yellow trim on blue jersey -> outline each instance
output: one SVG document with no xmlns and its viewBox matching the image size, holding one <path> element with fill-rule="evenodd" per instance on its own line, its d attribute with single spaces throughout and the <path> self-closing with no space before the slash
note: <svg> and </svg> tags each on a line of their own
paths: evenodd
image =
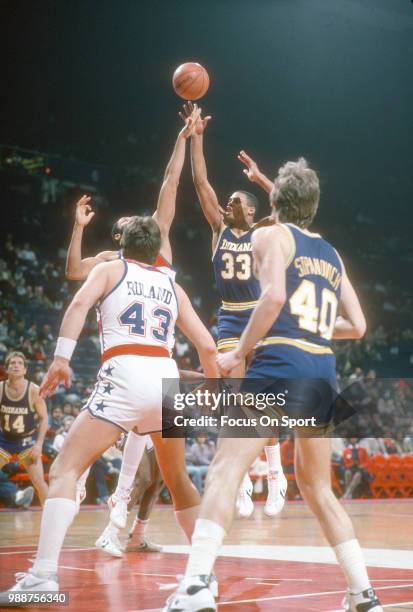
<svg viewBox="0 0 413 612">
<path fill-rule="evenodd" d="M 224 339 L 218 340 L 217 345 L 218 350 L 225 349 L 231 349 L 236 348 L 239 342 L 239 338 L 226 338 Z"/>
<path fill-rule="evenodd" d="M 255 301 L 243 302 L 232 302 L 222 301 L 222 309 L 229 311 L 238 311 L 251 310 L 255 307 L 258 302 L 258 300 L 253 300 Z"/>
<path fill-rule="evenodd" d="M 296 339 L 281 337 L 268 337 L 259 342 L 257 348 L 269 345 L 284 344 L 296 347 L 304 351 L 315 354 L 334 354 L 330 347 L 315 344 L 301 339 Z"/>
<path fill-rule="evenodd" d="M 1 447 L 0 448 L 0 457 L 6 460 L 7 461 L 9 461 L 12 455 L 7 451 Z"/>
</svg>

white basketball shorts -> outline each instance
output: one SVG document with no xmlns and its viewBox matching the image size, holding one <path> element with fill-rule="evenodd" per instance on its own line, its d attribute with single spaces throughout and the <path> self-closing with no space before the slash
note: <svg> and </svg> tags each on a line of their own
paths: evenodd
<svg viewBox="0 0 413 612">
<path fill-rule="evenodd" d="M 96 385 L 89 399 L 84 407 L 92 416 L 112 423 L 127 432 L 133 429 L 140 434 L 145 434 L 162 430 L 162 379 L 176 379 L 176 382 L 168 380 L 168 394 L 171 394 L 171 386 L 176 387 L 176 392 L 179 392 L 179 373 L 177 365 L 173 359 L 166 357 L 152 357 L 132 355 L 121 355 L 105 361 L 98 373 Z"/>
</svg>

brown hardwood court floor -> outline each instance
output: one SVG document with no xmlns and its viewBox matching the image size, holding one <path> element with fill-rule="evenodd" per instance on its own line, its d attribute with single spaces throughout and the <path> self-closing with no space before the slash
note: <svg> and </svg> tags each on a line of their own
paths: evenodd
<svg viewBox="0 0 413 612">
<path fill-rule="evenodd" d="M 345 589 L 344 581 L 317 523 L 303 503 L 288 503 L 280 516 L 273 519 L 265 518 L 262 504 L 256 504 L 254 515 L 249 519 L 237 519 L 224 544 L 216 569 L 220 585 L 219 610 L 231 612 L 258 611 L 299 612 L 339 612 Z M 148 533 L 152 540 L 165 546 L 164 551 L 156 554 L 128 553 L 118 560 L 94 548 L 94 542 L 107 522 L 107 510 L 83 507 L 69 531 L 59 563 L 60 589 L 70 593 L 70 604 L 63 609 L 70 611 L 109 612 L 155 611 L 160 609 L 176 584 L 176 575 L 184 572 L 186 554 L 185 540 L 177 526 L 170 506 L 157 506 L 153 513 Z M 413 500 L 367 500 L 346 503 L 346 507 L 352 517 L 369 566 L 370 576 L 387 612 L 413 611 Z M 0 591 L 14 583 L 14 572 L 27 570 L 35 551 L 41 515 L 39 511 L 4 511 L 0 511 Z M 131 512 L 129 523 L 134 519 Z"/>
</svg>

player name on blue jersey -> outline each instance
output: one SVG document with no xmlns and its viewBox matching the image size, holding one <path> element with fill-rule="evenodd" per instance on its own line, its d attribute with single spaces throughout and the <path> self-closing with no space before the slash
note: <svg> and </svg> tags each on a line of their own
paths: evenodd
<svg viewBox="0 0 413 612">
<path fill-rule="evenodd" d="M 300 278 L 304 276 L 315 275 L 321 276 L 329 281 L 330 284 L 334 290 L 338 290 L 342 279 L 342 274 L 334 265 L 324 259 L 314 258 L 316 257 L 301 256 L 294 258 L 294 266 L 298 271 L 298 275 Z"/>
<path fill-rule="evenodd" d="M 248 252 L 252 251 L 252 245 L 250 241 L 238 243 L 233 242 L 226 239 L 223 239 L 221 244 L 220 247 L 221 250 L 225 250 L 239 252 Z"/>
</svg>

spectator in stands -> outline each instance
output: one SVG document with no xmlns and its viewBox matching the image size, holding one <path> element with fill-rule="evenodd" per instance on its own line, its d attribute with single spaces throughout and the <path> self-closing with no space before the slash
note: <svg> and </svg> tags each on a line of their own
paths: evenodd
<svg viewBox="0 0 413 612">
<path fill-rule="evenodd" d="M 0 470 L 0 503 L 4 504 L 6 507 L 13 508 L 21 507 L 25 508 L 29 508 L 34 496 L 34 488 L 31 486 L 19 490 L 15 484 L 10 480 L 3 470 Z"/>
<path fill-rule="evenodd" d="M 385 447 L 386 449 L 386 453 L 389 455 L 396 454 L 400 454 L 400 448 L 398 444 L 397 445 L 396 440 L 390 437 L 386 437 L 384 440 Z"/>
<path fill-rule="evenodd" d="M 35 253 L 28 242 L 27 241 L 24 245 L 22 249 L 18 249 L 17 254 L 18 259 L 26 263 L 37 264 L 37 258 Z"/>
<path fill-rule="evenodd" d="M 361 447 L 357 438 L 351 438 L 347 447 L 344 451 L 343 456 L 345 471 L 345 485 L 346 489 L 343 498 L 351 498 L 355 497 L 357 492 L 362 493 L 371 479 L 367 470 L 368 462 L 368 454 L 365 448 Z"/>
<path fill-rule="evenodd" d="M 411 425 L 409 433 L 405 437 L 403 443 L 404 452 L 407 453 L 413 453 L 413 425 Z"/>
<path fill-rule="evenodd" d="M 68 401 L 65 401 L 62 408 L 63 414 L 64 415 L 71 415 L 72 417 L 72 403 Z"/>
<path fill-rule="evenodd" d="M 202 494 L 204 489 L 204 479 L 207 473 L 209 464 L 210 464 L 215 453 L 215 445 L 212 441 L 208 441 L 205 436 L 200 435 L 196 437 L 195 442 L 189 447 L 187 447 L 186 456 L 187 470 L 200 494 Z"/>
<path fill-rule="evenodd" d="M 359 442 L 359 446 L 366 449 L 367 452 L 370 457 L 378 454 L 382 454 L 387 456 L 387 452 L 385 444 L 383 438 L 362 438 Z"/>
<path fill-rule="evenodd" d="M 56 406 L 52 409 L 49 424 L 50 424 L 50 428 L 57 433 L 60 432 L 63 426 L 63 411 L 61 407 L 60 406 Z"/>
<path fill-rule="evenodd" d="M 63 445 L 69 431 L 74 421 L 74 417 L 69 415 L 68 415 L 63 418 L 63 427 L 60 432 L 56 434 L 53 443 L 53 450 L 58 454 L 63 446 Z"/>
</svg>

